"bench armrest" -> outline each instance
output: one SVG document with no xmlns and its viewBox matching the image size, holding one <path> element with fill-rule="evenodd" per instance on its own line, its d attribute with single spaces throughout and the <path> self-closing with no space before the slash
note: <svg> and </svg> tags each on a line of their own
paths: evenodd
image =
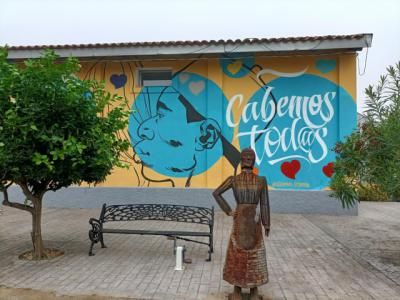
<svg viewBox="0 0 400 300">
<path fill-rule="evenodd" d="M 100 235 L 102 231 L 102 224 L 98 219 L 94 218 L 90 218 L 89 223 L 92 227 L 93 228 L 89 230 L 89 238 L 92 242 L 97 243 L 99 240 L 100 242 Z"/>
</svg>

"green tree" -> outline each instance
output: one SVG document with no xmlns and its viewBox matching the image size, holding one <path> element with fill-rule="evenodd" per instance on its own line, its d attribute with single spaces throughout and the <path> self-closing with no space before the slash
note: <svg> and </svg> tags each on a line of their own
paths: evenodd
<svg viewBox="0 0 400 300">
<path fill-rule="evenodd" d="M 80 80 L 75 74 L 81 69 L 78 60 L 72 57 L 62 61 L 53 51 L 47 50 L 41 58 L 28 60 L 20 64 L 7 62 L 7 50 L 0 47 L 0 189 L 4 196 L 3 205 L 21 209 L 31 213 L 33 222 L 31 236 L 33 244 L 32 256 L 35 260 L 46 258 L 48 252 L 44 246 L 41 233 L 42 199 L 46 191 L 55 191 L 61 188 L 84 182 L 95 184 L 104 181 L 114 166 L 123 167 L 124 163 L 120 160 L 120 153 L 128 149 L 129 142 L 120 138 L 118 132 L 126 128 L 129 112 L 123 106 L 122 99 L 105 91 L 104 83 L 91 80 Z M 7 190 L 13 183 L 20 186 L 25 197 L 25 201 L 10 202 Z"/>
<path fill-rule="evenodd" d="M 352 206 L 358 201 L 368 198 L 375 200 L 383 200 L 390 199 L 396 201 L 400 200 L 400 74 L 400 62 L 393 66 L 389 66 L 385 75 L 381 76 L 377 85 L 366 88 L 366 119 L 359 129 L 352 134 L 342 143 L 338 143 L 335 148 L 337 159 L 334 168 L 335 172 L 330 185 L 333 191 L 333 196 L 339 198 L 344 208 Z"/>
</svg>

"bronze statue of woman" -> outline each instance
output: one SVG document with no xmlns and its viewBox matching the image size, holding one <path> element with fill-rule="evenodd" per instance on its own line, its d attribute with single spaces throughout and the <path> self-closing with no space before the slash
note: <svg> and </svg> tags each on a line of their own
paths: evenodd
<svg viewBox="0 0 400 300">
<path fill-rule="evenodd" d="M 265 246 L 264 243 L 261 222 L 264 227 L 266 236 L 269 236 L 270 226 L 270 212 L 267 181 L 265 177 L 258 176 L 253 173 L 253 169 L 255 161 L 255 153 L 250 147 L 241 151 L 241 173 L 237 175 L 228 177 L 212 194 L 221 208 L 227 215 L 233 217 L 233 227 L 228 246 L 223 274 L 223 279 L 234 286 L 234 292 L 230 299 L 238 300 L 241 299 L 241 288 L 250 288 L 250 300 L 260 299 L 258 293 L 257 287 L 268 282 L 268 275 Z M 222 195 L 226 191 L 232 187 L 237 206 L 234 212 Z M 258 205 L 261 205 L 258 211 Z"/>
</svg>

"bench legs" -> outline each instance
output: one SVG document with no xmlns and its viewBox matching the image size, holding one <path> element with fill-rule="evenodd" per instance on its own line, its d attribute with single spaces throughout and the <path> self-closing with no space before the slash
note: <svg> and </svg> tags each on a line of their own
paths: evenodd
<svg viewBox="0 0 400 300">
<path fill-rule="evenodd" d="M 89 251 L 89 256 L 94 256 L 95 254 L 93 252 L 93 248 L 95 244 L 96 244 L 99 240 L 101 244 L 101 248 L 106 248 L 108 247 L 104 244 L 103 235 L 101 232 L 100 234 L 99 234 L 97 239 L 95 238 L 90 237 L 91 241 L 91 243 Z"/>
<path fill-rule="evenodd" d="M 209 261 L 207 262 L 211 261 L 211 250 L 209 250 L 208 253 L 208 259 L 207 257 L 206 261 Z"/>
<path fill-rule="evenodd" d="M 107 247 L 104 242 L 103 234 L 102 229 L 100 222 L 95 219 L 92 219 L 88 222 L 92 225 L 92 229 L 89 232 L 89 238 L 91 242 L 90 248 L 89 251 L 89 256 L 94 256 L 93 249 L 95 244 L 99 242 L 100 242 L 102 248 L 107 248 Z M 209 248 L 208 253 L 208 257 L 205 261 L 211 261 L 212 257 L 212 253 L 214 252 L 213 245 L 213 238 L 212 234 L 207 238 L 209 238 L 209 242 L 207 243 L 198 241 L 191 239 L 181 237 L 172 235 L 168 235 L 168 238 L 174 240 L 174 255 L 175 253 L 177 239 L 208 245 Z"/>
<path fill-rule="evenodd" d="M 103 233 L 100 234 L 100 239 L 101 247 L 103 248 L 107 248 L 107 247 L 104 243 L 103 237 Z"/>
<path fill-rule="evenodd" d="M 209 238 L 209 249 L 208 253 L 209 253 L 208 259 L 205 260 L 207 261 L 211 261 L 211 256 L 213 252 L 214 254 L 213 243 L 213 238 L 211 235 Z"/>
<path fill-rule="evenodd" d="M 93 256 L 94 255 L 93 250 L 94 244 L 98 243 L 100 241 L 102 248 L 106 248 L 105 244 L 104 243 L 102 229 L 102 225 L 99 220 L 95 219 L 96 218 L 92 218 L 89 220 L 89 224 L 92 225 L 92 229 L 90 230 L 89 231 L 89 238 L 91 242 L 90 248 L 89 251 L 89 256 Z"/>
<path fill-rule="evenodd" d="M 93 247 L 95 243 L 95 242 L 92 241 L 90 247 L 89 252 L 89 256 L 94 256 L 95 254 L 93 252 Z"/>
</svg>

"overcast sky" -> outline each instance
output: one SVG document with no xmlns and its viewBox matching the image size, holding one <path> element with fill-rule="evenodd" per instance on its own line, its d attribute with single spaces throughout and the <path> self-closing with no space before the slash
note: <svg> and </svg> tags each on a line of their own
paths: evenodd
<svg viewBox="0 0 400 300">
<path fill-rule="evenodd" d="M 400 0 L 261 0 L 129 0 L 0 0 L 0 45 L 23 45 L 122 42 L 173 40 L 219 39 L 257 37 L 259 38 L 337 34 L 373 33 L 372 49 L 359 53 L 358 97 L 359 101 L 359 111 L 363 110 L 362 104 L 364 96 L 363 91 L 368 84 L 375 83 L 388 65 L 393 64 L 400 60 Z"/>
</svg>

